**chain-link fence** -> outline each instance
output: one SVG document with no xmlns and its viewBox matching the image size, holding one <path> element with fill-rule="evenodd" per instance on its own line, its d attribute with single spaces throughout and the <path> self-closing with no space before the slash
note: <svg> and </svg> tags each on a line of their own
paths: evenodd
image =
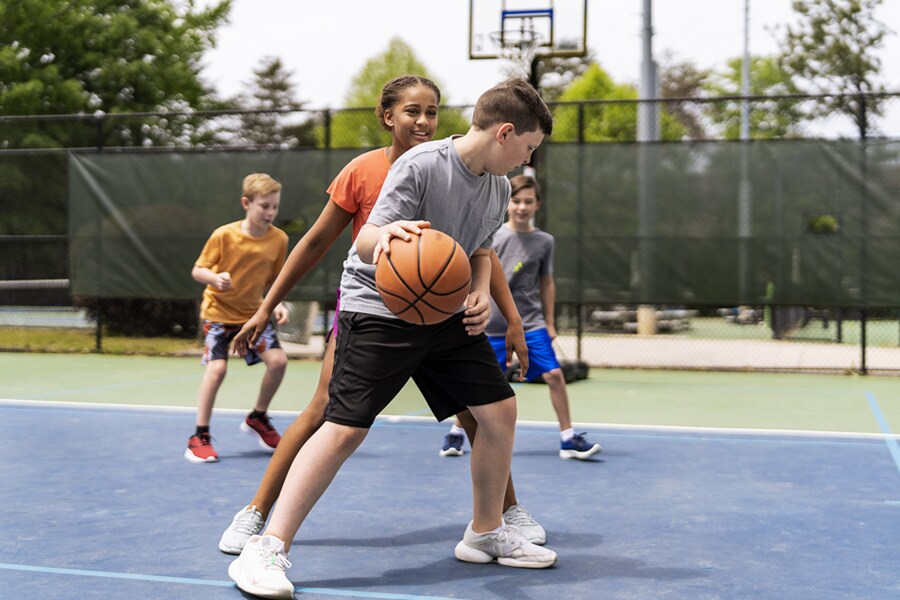
<svg viewBox="0 0 900 600">
<path fill-rule="evenodd" d="M 669 99 L 653 103 L 659 118 L 660 143 L 635 143 L 640 101 L 598 101 L 555 104 L 554 133 L 539 151 L 538 170 L 546 199 L 537 223 L 557 237 L 556 273 L 559 351 L 598 366 L 672 368 L 859 371 L 900 371 L 900 288 L 893 267 L 900 255 L 900 149 L 900 93 L 874 96 L 786 96 L 771 98 Z M 0 227 L 0 349 L 186 353 L 197 349 L 197 305 L 202 288 L 189 278 L 190 267 L 213 226 L 241 216 L 235 197 L 241 175 L 252 170 L 272 171 L 285 185 L 279 222 L 295 244 L 319 214 L 330 178 L 355 154 L 389 142 L 370 109 L 308 111 L 0 117 L 0 202 L 5 216 Z M 345 235 L 291 296 L 295 303 L 294 327 L 286 336 L 314 354 L 327 322 L 349 237 Z M 466 130 L 472 107 L 442 108 L 440 136 Z M 737 141 L 743 103 L 750 105 L 751 140 Z M 118 285 L 104 290 L 82 284 L 101 280 Z M 104 221 L 114 214 L 119 229 L 115 236 Z M 123 222 L 134 227 L 121 242 Z"/>
</svg>

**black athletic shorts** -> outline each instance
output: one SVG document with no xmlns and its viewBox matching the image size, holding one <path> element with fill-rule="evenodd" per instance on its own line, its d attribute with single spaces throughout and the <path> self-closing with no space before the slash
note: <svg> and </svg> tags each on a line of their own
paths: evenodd
<svg viewBox="0 0 900 600">
<path fill-rule="evenodd" d="M 413 325 L 400 320 L 353 312 L 340 312 L 334 368 L 329 387 L 329 400 L 325 412 L 326 421 L 357 427 L 370 427 L 379 413 L 388 405 L 412 376 L 436 418 L 442 420 L 460 412 L 468 406 L 490 404 L 515 395 L 501 370 L 493 350 L 484 334 L 469 336 L 462 322 L 465 314 L 461 312 L 440 323 L 432 325 Z"/>
</svg>

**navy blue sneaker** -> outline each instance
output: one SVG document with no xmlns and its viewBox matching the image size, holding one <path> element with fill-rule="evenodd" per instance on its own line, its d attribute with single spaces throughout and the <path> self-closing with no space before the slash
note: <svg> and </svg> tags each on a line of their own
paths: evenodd
<svg viewBox="0 0 900 600">
<path fill-rule="evenodd" d="M 588 458 L 603 449 L 599 443 L 591 443 L 586 440 L 583 433 L 573 436 L 569 441 L 561 441 L 559 454 L 560 458 L 565 459 L 574 458 L 582 460 Z"/>
<path fill-rule="evenodd" d="M 464 453 L 463 447 L 464 439 L 464 435 L 449 433 L 445 436 L 443 445 L 439 455 L 443 457 L 450 456 L 462 456 Z"/>
</svg>

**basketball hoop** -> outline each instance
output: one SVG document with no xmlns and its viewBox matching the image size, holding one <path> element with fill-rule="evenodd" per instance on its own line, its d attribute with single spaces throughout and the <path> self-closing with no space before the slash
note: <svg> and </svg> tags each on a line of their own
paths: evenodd
<svg viewBox="0 0 900 600">
<path fill-rule="evenodd" d="M 510 29 L 491 32 L 489 36 L 492 42 L 499 50 L 498 54 L 502 58 L 515 63 L 526 75 L 530 73 L 532 60 L 538 47 L 542 45 L 542 35 L 532 29 L 523 28 L 517 29 Z"/>
</svg>

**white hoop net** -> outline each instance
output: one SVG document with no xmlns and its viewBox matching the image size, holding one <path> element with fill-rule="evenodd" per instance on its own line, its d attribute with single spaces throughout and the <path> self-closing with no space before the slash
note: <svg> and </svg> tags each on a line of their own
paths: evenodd
<svg viewBox="0 0 900 600">
<path fill-rule="evenodd" d="M 524 29 L 513 29 L 502 31 L 497 31 L 490 33 L 491 40 L 499 49 L 499 53 L 502 58 L 508 61 L 526 78 L 530 76 L 532 61 L 541 42 L 542 35 L 532 30 Z"/>
</svg>

